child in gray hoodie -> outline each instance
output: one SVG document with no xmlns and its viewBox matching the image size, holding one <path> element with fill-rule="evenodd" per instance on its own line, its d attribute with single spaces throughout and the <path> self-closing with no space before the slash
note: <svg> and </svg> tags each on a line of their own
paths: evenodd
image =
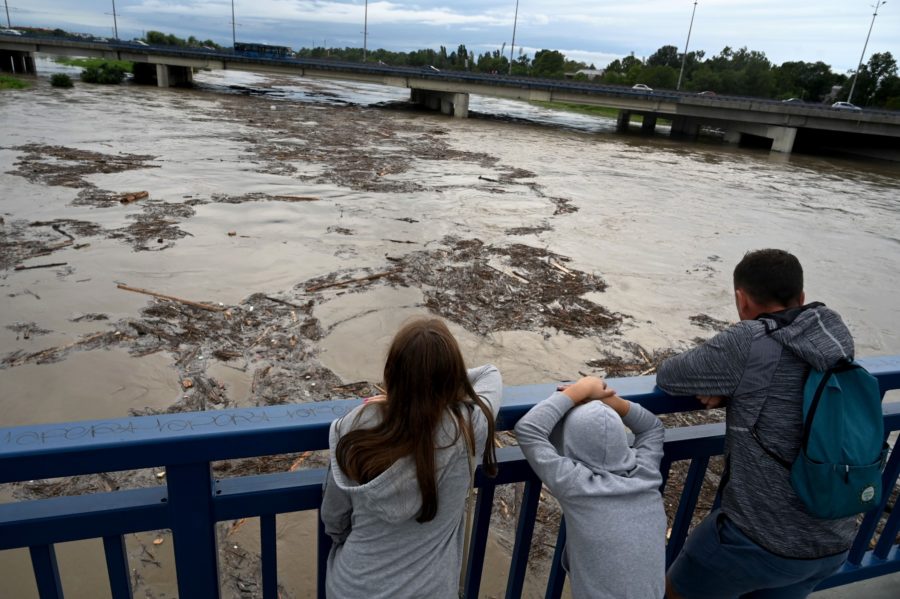
<svg viewBox="0 0 900 599">
<path fill-rule="evenodd" d="M 573 598 L 636 599 L 663 598 L 665 587 L 665 540 L 667 521 L 659 488 L 662 482 L 659 466 L 663 453 L 664 429 L 659 419 L 641 406 L 620 398 L 598 377 L 585 377 L 538 404 L 519 420 L 515 428 L 519 444 L 530 465 L 560 504 L 566 519 L 567 540 L 563 555 L 563 566 L 570 575 Z M 625 425 L 634 433 L 634 445 L 629 446 Z"/>
</svg>

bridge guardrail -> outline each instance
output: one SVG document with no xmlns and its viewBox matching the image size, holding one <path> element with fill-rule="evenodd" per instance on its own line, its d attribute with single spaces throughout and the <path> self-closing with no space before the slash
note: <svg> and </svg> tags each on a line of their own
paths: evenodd
<svg viewBox="0 0 900 599">
<path fill-rule="evenodd" d="M 166 486 L 134 489 L 0 504 L 0 550 L 28 546 L 41 599 L 63 597 L 63 586 L 56 563 L 54 543 L 102 537 L 110 585 L 114 599 L 133 597 L 123 534 L 169 528 L 172 532 L 180 597 L 218 597 L 216 522 L 249 517 L 260 517 L 263 597 L 277 598 L 276 514 L 319 509 L 324 470 L 316 469 L 222 479 L 211 478 L 211 461 L 298 452 L 327 448 L 328 424 L 360 403 L 358 399 L 314 403 L 18 427 L 0 429 L 0 483 L 165 466 Z M 499 485 L 525 483 L 506 591 L 507 599 L 521 596 L 542 485 L 516 446 L 498 449 L 499 476 L 492 480 L 476 474 L 477 497 L 465 596 L 478 596 L 495 488 Z M 892 451 L 883 479 L 885 491 L 882 504 L 865 515 L 846 564 L 819 587 L 824 588 L 900 571 L 900 509 L 887 504 L 900 472 L 900 451 Z M 666 551 L 670 562 L 680 550 L 687 535 L 710 458 L 722 453 L 724 441 L 723 423 L 667 429 L 662 471 L 666 482 L 673 462 L 690 460 Z M 659 414 L 695 410 L 700 406 L 693 398 L 671 398 L 655 387 L 654 377 L 610 379 L 620 394 Z M 530 407 L 554 391 L 555 384 L 505 388 L 497 430 L 509 430 Z M 860 360 L 878 379 L 882 392 L 900 388 L 900 355 Z M 559 598 L 565 575 L 558 562 L 566 534 L 562 523 L 545 597 Z M 318 540 L 318 596 L 324 597 L 325 560 L 330 542 L 319 524 Z M 900 402 L 884 404 L 885 433 L 900 430 Z M 879 525 L 883 528 L 876 542 L 874 536 Z"/>
</svg>

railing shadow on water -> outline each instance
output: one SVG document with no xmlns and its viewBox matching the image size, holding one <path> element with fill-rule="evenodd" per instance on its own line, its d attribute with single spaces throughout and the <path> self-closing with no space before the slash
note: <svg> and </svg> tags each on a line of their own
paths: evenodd
<svg viewBox="0 0 900 599">
<path fill-rule="evenodd" d="M 166 484 L 160 486 L 0 504 L 0 549 L 29 548 L 37 588 L 42 599 L 64 596 L 53 544 L 85 539 L 102 539 L 113 598 L 133 597 L 123 534 L 171 528 L 179 597 L 218 597 L 220 587 L 215 523 L 256 516 L 260 521 L 262 597 L 277 598 L 276 514 L 319 509 L 324 469 L 313 469 L 215 480 L 211 474 L 211 462 L 326 449 L 329 423 L 359 405 L 359 399 L 326 402 L 8 428 L 0 429 L 0 484 L 68 476 L 164 467 Z M 476 474 L 477 497 L 465 596 L 478 597 L 496 486 L 524 483 L 507 583 L 506 598 L 521 596 L 542 486 L 516 446 L 498 449 L 499 473 L 493 480 Z M 880 505 L 865 515 L 846 564 L 818 588 L 828 588 L 900 571 L 900 510 L 889 501 L 900 471 L 900 451 L 892 451 L 883 478 L 885 492 Z M 662 471 L 665 481 L 675 462 L 689 461 L 667 548 L 669 562 L 680 551 L 691 524 L 709 460 L 723 452 L 724 424 L 710 424 L 667 429 Z M 612 379 L 617 392 L 659 414 L 697 410 L 701 405 L 691 398 L 670 397 L 656 388 L 654 376 Z M 497 429 L 508 431 L 531 406 L 554 391 L 554 384 L 506 387 Z M 878 378 L 882 393 L 900 388 L 900 355 L 860 360 Z M 558 562 L 566 534 L 562 523 L 547 584 L 546 598 L 561 596 L 565 575 Z M 317 594 L 324 598 L 325 559 L 330 543 L 320 524 L 318 533 Z M 900 429 L 900 401 L 884 404 L 885 435 Z"/>
</svg>

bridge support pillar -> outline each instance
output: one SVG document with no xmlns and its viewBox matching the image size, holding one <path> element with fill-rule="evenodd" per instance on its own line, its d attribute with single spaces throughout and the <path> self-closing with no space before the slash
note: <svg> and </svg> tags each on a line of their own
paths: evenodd
<svg viewBox="0 0 900 599">
<path fill-rule="evenodd" d="M 165 64 L 156 64 L 156 77 L 158 87 L 189 86 L 193 84 L 193 72 L 190 67 L 163 65 Z"/>
<path fill-rule="evenodd" d="M 410 98 L 412 103 L 422 105 L 431 110 L 440 111 L 444 114 L 451 115 L 458 118 L 467 118 L 468 114 L 469 94 L 465 93 L 443 92 L 412 88 Z"/>
<path fill-rule="evenodd" d="M 793 148 L 794 142 L 796 138 L 797 130 L 795 127 L 783 127 L 769 126 L 769 135 L 773 140 L 771 151 L 786 153 L 791 153 Z"/>
<path fill-rule="evenodd" d="M 18 74 L 35 74 L 36 70 L 33 55 L 29 52 L 10 50 L 0 50 L 0 72 L 6 72 Z"/>
<path fill-rule="evenodd" d="M 617 121 L 616 128 L 617 132 L 626 132 L 629 128 L 630 124 L 631 112 L 622 110 L 624 111 L 620 111 L 617 117 Z"/>
<path fill-rule="evenodd" d="M 641 127 L 641 133 L 647 135 L 651 135 L 654 133 L 657 121 L 657 116 L 650 114 L 644 114 Z"/>
<path fill-rule="evenodd" d="M 730 128 L 725 132 L 724 141 L 728 143 L 734 143 L 739 144 L 743 142 L 748 142 L 742 137 L 745 135 L 753 136 L 759 138 L 765 138 L 771 140 L 771 151 L 783 153 L 791 153 L 797 133 L 797 128 L 793 127 L 788 127 L 768 125 L 759 125 L 748 123 L 740 123 Z"/>
</svg>

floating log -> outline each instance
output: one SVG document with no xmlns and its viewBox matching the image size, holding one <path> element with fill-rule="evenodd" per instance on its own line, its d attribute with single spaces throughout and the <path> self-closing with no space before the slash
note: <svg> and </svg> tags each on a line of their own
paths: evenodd
<svg viewBox="0 0 900 599">
<path fill-rule="evenodd" d="M 140 191 L 140 192 L 125 194 L 120 197 L 119 201 L 123 204 L 128 204 L 148 197 L 150 192 L 144 191 Z"/>
<path fill-rule="evenodd" d="M 209 311 L 218 312 L 225 311 L 227 308 L 219 306 L 192 301 L 140 288 L 133 287 L 123 284 L 118 284 L 116 288 L 120 289 L 152 296 L 161 299 L 172 301 L 193 307 Z"/>
<path fill-rule="evenodd" d="M 298 202 L 304 202 L 319 201 L 320 198 L 312 196 L 285 195 L 284 195 L 275 195 L 274 198 L 282 200 Z"/>
<path fill-rule="evenodd" d="M 50 268 L 62 266 L 65 266 L 69 263 L 65 262 L 58 263 L 53 263 L 34 265 L 28 266 L 21 264 L 15 266 L 13 270 L 17 271 L 45 268 Z"/>
</svg>

